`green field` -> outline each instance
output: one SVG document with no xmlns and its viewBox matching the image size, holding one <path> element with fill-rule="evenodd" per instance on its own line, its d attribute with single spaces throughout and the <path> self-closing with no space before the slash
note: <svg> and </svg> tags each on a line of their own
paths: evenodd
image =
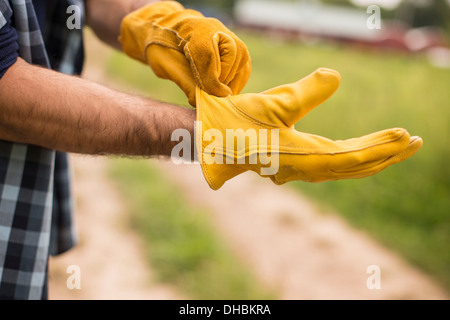
<svg viewBox="0 0 450 320">
<path fill-rule="evenodd" d="M 296 182 L 288 184 L 316 199 L 321 206 L 334 208 L 355 227 L 365 230 L 380 242 L 402 254 L 405 258 L 427 272 L 450 291 L 450 168 L 448 164 L 450 157 L 449 137 L 450 133 L 450 70 L 433 68 L 424 57 L 384 52 L 363 51 L 334 45 L 320 45 L 308 46 L 296 43 L 286 43 L 243 33 L 238 33 L 248 46 L 253 60 L 253 72 L 245 92 L 259 92 L 275 86 L 296 81 L 320 67 L 334 68 L 342 74 L 342 82 L 340 88 L 332 98 L 314 110 L 297 124 L 297 130 L 321 135 L 334 139 L 346 139 L 393 127 L 404 127 L 413 135 L 422 136 L 425 145 L 413 158 L 389 168 L 376 176 L 360 180 L 343 181 L 314 184 Z M 155 98 L 180 104 L 187 105 L 183 92 L 166 80 L 160 80 L 153 76 L 150 70 L 118 53 L 113 55 L 108 63 L 109 76 L 133 85 Z"/>
</svg>

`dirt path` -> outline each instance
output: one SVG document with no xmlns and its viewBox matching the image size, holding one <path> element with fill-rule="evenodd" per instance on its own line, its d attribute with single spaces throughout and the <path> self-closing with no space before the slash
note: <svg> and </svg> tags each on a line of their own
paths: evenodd
<svg viewBox="0 0 450 320">
<path fill-rule="evenodd" d="M 210 190 L 203 178 L 198 165 L 175 166 L 169 162 L 154 162 L 183 192 L 192 205 L 205 208 L 210 212 L 218 230 L 236 252 L 254 271 L 263 282 L 278 290 L 281 299 L 449 299 L 448 295 L 426 275 L 406 263 L 395 254 L 376 243 L 363 233 L 353 230 L 337 214 L 320 212 L 309 200 L 286 187 L 280 187 L 258 177 L 246 174 L 229 181 L 219 192 Z M 77 220 L 81 234 L 81 243 L 76 249 L 52 261 L 51 265 L 50 298 L 67 299 L 175 299 L 179 296 L 173 288 L 162 286 L 153 282 L 151 271 L 145 261 L 140 240 L 124 226 L 127 213 L 118 195 L 105 176 L 103 160 L 90 158 L 75 157 L 75 192 L 78 202 Z M 107 49 L 96 41 L 89 41 L 88 52 L 96 52 L 88 62 L 85 77 L 118 88 L 105 77 L 101 68 Z M 69 265 L 79 265 L 82 271 L 82 289 L 69 291 L 66 287 L 67 274 L 66 270 Z M 380 266 L 381 274 L 381 290 L 371 290 L 367 289 L 367 268 L 372 265 Z"/>
</svg>

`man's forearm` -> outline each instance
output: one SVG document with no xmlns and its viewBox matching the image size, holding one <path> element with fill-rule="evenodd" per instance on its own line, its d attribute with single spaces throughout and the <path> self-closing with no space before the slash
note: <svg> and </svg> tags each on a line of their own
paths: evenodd
<svg viewBox="0 0 450 320">
<path fill-rule="evenodd" d="M 159 2 L 159 0 L 91 0 L 86 2 L 87 19 L 87 23 L 101 40 L 117 49 L 121 50 L 121 45 L 118 39 L 120 32 L 120 28 L 122 20 L 126 15 L 139 8 L 151 3 Z"/>
<path fill-rule="evenodd" d="M 195 116 L 195 110 L 183 108 L 124 94 L 76 77 L 64 75 L 53 71 L 30 65 L 19 59 L 7 72 L 0 81 L 0 140 L 31 144 L 62 151 L 86 154 L 109 154 L 139 156 L 170 155 L 175 142 L 171 142 L 171 133 L 178 128 L 188 129 L 193 136 Z"/>
</svg>

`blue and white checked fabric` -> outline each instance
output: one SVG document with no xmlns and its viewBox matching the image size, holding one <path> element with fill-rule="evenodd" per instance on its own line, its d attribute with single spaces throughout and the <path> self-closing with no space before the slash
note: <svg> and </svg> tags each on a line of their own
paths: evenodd
<svg viewBox="0 0 450 320">
<path fill-rule="evenodd" d="M 47 267 L 49 254 L 56 255 L 69 249 L 75 244 L 76 239 L 71 217 L 73 205 L 70 192 L 70 173 L 66 154 L 35 146 L 14 143 L 0 140 L 0 299 L 47 299 Z M 0 29 L 11 19 L 19 40 L 19 55 L 29 63 L 61 71 L 70 74 L 80 74 L 82 66 L 83 58 L 82 30 L 70 30 L 66 27 L 67 11 L 68 5 L 78 5 L 84 13 L 84 2 L 80 0 L 47 0 L 47 9 L 46 30 L 40 30 L 32 0 L 0 0 Z"/>
</svg>

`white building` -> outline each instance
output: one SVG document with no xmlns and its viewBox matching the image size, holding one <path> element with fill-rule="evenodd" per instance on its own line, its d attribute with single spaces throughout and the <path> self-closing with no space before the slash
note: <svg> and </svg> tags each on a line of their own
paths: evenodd
<svg viewBox="0 0 450 320">
<path fill-rule="evenodd" d="M 256 0 L 241 0 L 237 2 L 235 9 L 235 19 L 236 23 L 242 26 L 265 29 L 299 33 L 337 38 L 345 38 L 366 41 L 373 41 L 378 39 L 381 35 L 381 31 L 376 29 L 370 29 L 367 24 L 371 14 L 368 14 L 364 8 L 354 8 L 328 5 L 324 5 L 318 2 L 308 1 L 292 1 L 288 2 L 282 1 Z"/>
</svg>

